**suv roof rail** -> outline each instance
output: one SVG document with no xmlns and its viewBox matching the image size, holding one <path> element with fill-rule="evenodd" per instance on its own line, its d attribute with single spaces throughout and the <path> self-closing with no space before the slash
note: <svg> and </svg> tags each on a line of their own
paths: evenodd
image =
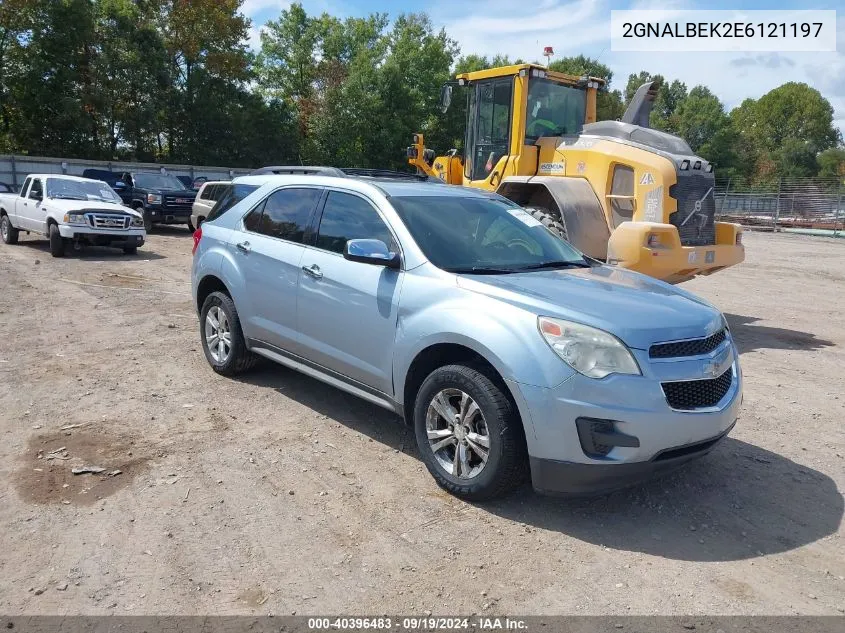
<svg viewBox="0 0 845 633">
<path fill-rule="evenodd" d="M 254 170 L 247 175 L 318 175 L 340 177 L 360 177 L 369 178 L 402 179 L 420 181 L 426 181 L 430 179 L 428 176 L 419 174 L 386 169 L 356 168 L 352 167 L 346 168 L 339 168 L 327 166 L 268 166 Z"/>
<path fill-rule="evenodd" d="M 248 175 L 252 176 L 257 175 L 320 175 L 341 177 L 345 176 L 344 172 L 337 168 L 326 166 L 268 166 L 251 171 Z"/>
<path fill-rule="evenodd" d="M 426 181 L 430 179 L 427 175 L 384 169 L 358 168 L 341 168 L 341 171 L 350 176 L 374 178 L 397 179 L 401 179 L 421 181 Z"/>
</svg>

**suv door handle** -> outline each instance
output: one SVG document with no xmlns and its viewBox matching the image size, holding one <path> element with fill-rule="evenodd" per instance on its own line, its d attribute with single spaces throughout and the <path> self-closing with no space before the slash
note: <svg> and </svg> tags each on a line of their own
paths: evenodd
<svg viewBox="0 0 845 633">
<path fill-rule="evenodd" d="M 315 279 L 320 279 L 324 276 L 320 269 L 315 263 L 310 266 L 302 266 L 302 270 L 307 274 Z"/>
<path fill-rule="evenodd" d="M 251 250 L 250 242 L 246 241 L 245 242 L 237 243 L 236 246 L 239 250 L 245 253 L 249 253 Z"/>
</svg>

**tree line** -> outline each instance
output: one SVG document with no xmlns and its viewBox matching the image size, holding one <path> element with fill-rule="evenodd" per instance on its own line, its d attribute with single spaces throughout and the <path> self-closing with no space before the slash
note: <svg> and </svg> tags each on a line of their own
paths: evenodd
<svg viewBox="0 0 845 633">
<path fill-rule="evenodd" d="M 424 131 L 428 145 L 441 151 L 462 146 L 465 105 L 459 98 L 445 115 L 438 108 L 439 87 L 455 73 L 512 63 L 505 57 L 462 56 L 458 44 L 424 14 L 407 14 L 390 20 L 386 14 L 340 19 L 327 14 L 311 15 L 295 3 L 263 27 L 257 53 L 249 49 L 250 22 L 241 12 L 242 0 L 3 0 L 0 6 L 0 152 L 67 157 L 241 166 L 276 164 L 326 164 L 344 166 L 403 168 L 403 152 L 413 132 Z M 599 119 L 618 119 L 638 86 L 650 79 L 661 83 L 651 116 L 651 126 L 684 137 L 696 152 L 716 164 L 718 173 L 759 182 L 786 176 L 845 176 L 845 153 L 829 101 L 806 83 L 787 83 L 729 111 L 706 86 L 688 86 L 645 71 L 629 76 L 624 88 L 617 88 L 610 68 L 586 56 L 572 56 L 552 61 L 552 70 L 604 78 L 608 88 L 598 95 Z"/>
</svg>

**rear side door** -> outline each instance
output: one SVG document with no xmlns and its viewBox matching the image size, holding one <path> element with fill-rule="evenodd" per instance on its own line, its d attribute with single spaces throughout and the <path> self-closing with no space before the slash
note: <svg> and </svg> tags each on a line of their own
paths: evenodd
<svg viewBox="0 0 845 633">
<path fill-rule="evenodd" d="M 243 231 L 236 233 L 234 241 L 231 245 L 245 284 L 244 300 L 238 307 L 244 333 L 253 343 L 260 342 L 291 353 L 299 353 L 297 326 L 297 292 L 300 275 L 300 264 L 304 251 L 304 243 L 315 209 L 324 191 L 315 187 L 287 187 L 275 191 L 253 208 L 243 219 Z"/>
<path fill-rule="evenodd" d="M 17 197 L 13 200 L 13 208 L 8 210 L 13 226 L 19 229 L 29 230 L 30 228 L 27 222 L 27 218 L 25 214 L 28 206 L 28 202 L 27 197 L 33 178 L 27 177 L 24 182 Z"/>
<path fill-rule="evenodd" d="M 302 261 L 298 300 L 299 328 L 302 337 L 303 357 L 387 395 L 393 395 L 392 366 L 399 297 L 403 275 L 401 271 L 383 266 L 349 261 L 343 257 L 344 246 L 349 239 L 381 239 L 394 252 L 398 250 L 398 244 L 387 224 L 371 201 L 357 193 L 330 190 L 323 205 L 315 238 L 305 251 Z"/>
</svg>

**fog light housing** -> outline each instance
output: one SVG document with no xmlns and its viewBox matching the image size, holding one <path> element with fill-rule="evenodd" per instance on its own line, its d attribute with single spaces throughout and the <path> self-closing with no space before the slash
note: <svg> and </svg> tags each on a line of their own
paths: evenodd
<svg viewBox="0 0 845 633">
<path fill-rule="evenodd" d="M 681 170 L 688 170 L 690 166 L 690 161 L 685 159 L 686 160 L 682 160 L 682 161 L 679 168 Z"/>
<path fill-rule="evenodd" d="M 615 426 L 617 422 L 613 420 L 580 417 L 575 420 L 581 446 L 585 455 L 592 458 L 599 459 L 606 457 L 614 447 L 627 447 L 638 448 L 640 444 L 638 437 L 619 432 Z"/>
</svg>

